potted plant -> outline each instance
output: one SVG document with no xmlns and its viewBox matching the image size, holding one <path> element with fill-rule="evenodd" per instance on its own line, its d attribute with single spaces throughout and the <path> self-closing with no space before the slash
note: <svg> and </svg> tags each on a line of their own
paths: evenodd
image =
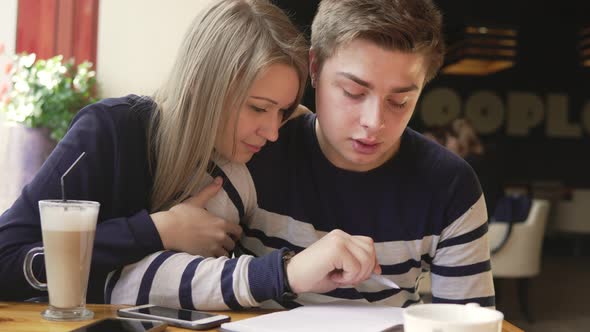
<svg viewBox="0 0 590 332">
<path fill-rule="evenodd" d="M 73 59 L 64 62 L 63 56 L 59 55 L 46 60 L 42 59 L 37 60 L 35 54 L 22 54 L 14 56 L 14 61 L 5 68 L 10 78 L 10 87 L 0 97 L 0 112 L 3 112 L 5 121 L 20 123 L 31 128 L 47 128 L 52 139 L 58 141 L 64 136 L 72 119 L 81 108 L 96 101 L 94 93 L 96 81 L 91 62 L 85 62 L 75 65 Z"/>
<path fill-rule="evenodd" d="M 96 101 L 95 92 L 96 79 L 91 63 L 85 62 L 76 65 L 73 60 L 64 61 L 61 55 L 48 59 L 36 59 L 35 54 L 18 54 L 4 67 L 4 74 L 8 76 L 0 79 L 0 149 L 0 172 L 2 172 L 4 181 L 0 181 L 0 213 L 11 204 L 18 195 L 22 186 L 29 182 L 51 152 L 57 143 L 65 134 L 72 119 L 81 108 Z"/>
</svg>

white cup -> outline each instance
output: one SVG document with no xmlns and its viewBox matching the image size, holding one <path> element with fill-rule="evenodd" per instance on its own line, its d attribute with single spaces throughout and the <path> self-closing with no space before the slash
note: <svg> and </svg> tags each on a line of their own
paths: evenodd
<svg viewBox="0 0 590 332">
<path fill-rule="evenodd" d="M 403 313 L 404 319 L 404 332 L 470 332 L 474 331 L 481 332 L 500 332 L 502 327 L 503 314 L 496 310 L 481 307 L 475 303 L 470 303 L 466 305 L 454 304 L 422 304 L 411 306 L 405 309 Z"/>
</svg>

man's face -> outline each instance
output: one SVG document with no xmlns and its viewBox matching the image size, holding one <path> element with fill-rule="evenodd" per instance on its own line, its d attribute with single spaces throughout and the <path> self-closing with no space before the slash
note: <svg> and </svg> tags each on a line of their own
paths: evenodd
<svg viewBox="0 0 590 332">
<path fill-rule="evenodd" d="M 318 67 L 312 50 L 310 54 L 311 72 L 316 78 L 316 107 L 317 119 L 316 130 L 320 146 L 326 157 L 338 168 L 356 171 L 368 171 L 381 165 L 391 158 L 399 149 L 400 138 L 412 115 L 423 85 L 425 77 L 424 58 L 419 54 L 386 50 L 369 41 L 358 39 L 341 48 L 331 57 L 326 59 L 318 75 Z"/>
</svg>

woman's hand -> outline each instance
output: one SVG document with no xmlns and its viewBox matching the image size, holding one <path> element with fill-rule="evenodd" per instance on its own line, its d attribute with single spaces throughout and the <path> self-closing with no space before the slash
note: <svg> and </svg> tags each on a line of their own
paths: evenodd
<svg viewBox="0 0 590 332">
<path fill-rule="evenodd" d="M 220 191 L 222 182 L 221 178 L 217 178 L 197 194 L 174 206 L 169 210 L 151 214 L 152 219 L 160 235 L 165 249 L 178 251 L 208 257 L 228 256 L 235 246 L 235 242 L 240 238 L 242 231 L 240 226 L 211 214 L 204 208 L 208 201 Z"/>
<path fill-rule="evenodd" d="M 314 292 L 321 293 L 330 291 L 338 287 L 349 285 L 355 285 L 369 278 L 373 272 L 380 274 L 382 270 L 377 262 L 374 244 L 371 238 L 363 236 L 352 236 L 340 230 L 334 230 L 292 258 L 288 264 L 286 270 L 290 286 L 295 293 Z"/>
</svg>

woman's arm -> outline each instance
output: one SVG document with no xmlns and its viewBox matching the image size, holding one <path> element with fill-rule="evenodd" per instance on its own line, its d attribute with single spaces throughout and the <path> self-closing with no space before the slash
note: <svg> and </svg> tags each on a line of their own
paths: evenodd
<svg viewBox="0 0 590 332">
<path fill-rule="evenodd" d="M 42 294 L 28 285 L 21 270 L 25 253 L 33 247 L 42 246 L 41 228 L 37 201 L 44 199 L 61 199 L 60 177 L 84 150 L 87 154 L 70 173 L 65 181 L 67 198 L 99 201 L 101 205 L 93 255 L 88 296 L 89 301 L 102 301 L 102 289 L 107 273 L 121 266 L 129 264 L 163 248 L 157 231 L 144 206 L 138 203 L 132 212 L 123 210 L 119 207 L 124 203 L 137 202 L 146 202 L 145 197 L 124 197 L 130 202 L 121 202 L 117 205 L 119 187 L 143 183 L 142 170 L 135 169 L 133 164 L 128 166 L 137 174 L 123 182 L 115 177 L 117 165 L 121 157 L 120 135 L 116 125 L 126 119 L 113 118 L 114 113 L 107 110 L 112 107 L 128 107 L 128 105 L 110 105 L 105 102 L 89 106 L 78 114 L 65 138 L 59 143 L 31 182 L 23 190 L 19 198 L 0 218 L 0 293 L 0 299 L 5 300 L 21 300 Z M 139 144 L 146 141 L 141 139 L 143 128 L 132 118 L 129 122 L 135 125 L 127 130 L 126 144 L 133 144 L 135 136 L 139 137 Z M 34 265 L 37 275 L 44 279 L 44 259 L 36 259 Z M 137 164 L 144 164 L 148 162 L 144 156 Z M 138 152 L 137 160 L 143 155 Z M 138 184 L 137 191 L 143 190 Z M 138 151 L 146 147 L 138 146 Z"/>
</svg>

